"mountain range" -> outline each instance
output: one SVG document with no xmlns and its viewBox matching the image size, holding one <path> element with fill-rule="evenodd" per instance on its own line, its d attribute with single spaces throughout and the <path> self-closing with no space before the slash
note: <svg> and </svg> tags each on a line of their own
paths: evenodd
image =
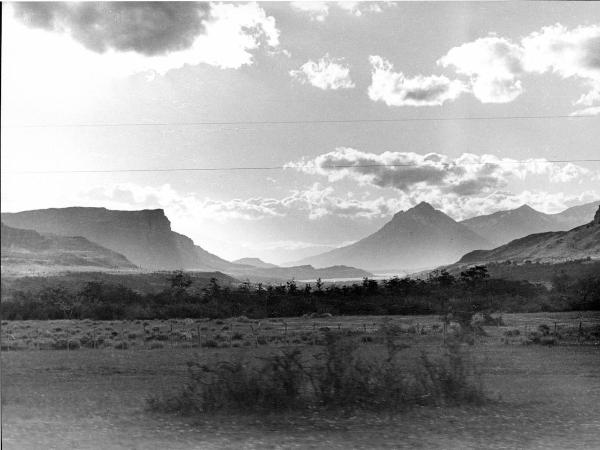
<svg viewBox="0 0 600 450">
<path fill-rule="evenodd" d="M 88 266 L 93 259 L 97 266 L 116 269 L 137 267 L 141 270 L 171 270 L 182 269 L 194 271 L 219 271 L 231 274 L 242 279 L 249 278 L 262 281 L 351 277 L 360 278 L 373 275 L 361 269 L 340 265 L 334 267 L 316 268 L 309 265 L 290 267 L 280 267 L 268 264 L 256 259 L 250 259 L 237 263 L 227 261 L 203 249 L 186 236 L 172 231 L 170 222 L 162 210 L 117 211 L 104 208 L 72 207 L 27 211 L 16 213 L 1 213 L 2 221 L 11 231 L 13 235 L 18 231 L 21 236 L 21 243 L 29 245 L 28 258 L 46 260 L 45 266 L 50 266 L 52 260 L 57 268 Z M 35 249 L 36 242 L 44 236 L 48 240 L 50 235 L 54 236 L 54 248 L 69 242 L 80 242 L 80 252 L 86 250 L 86 261 L 80 259 L 78 265 L 71 250 L 69 264 L 64 263 L 65 254 L 55 252 L 51 257 L 40 248 Z M 15 251 L 5 258 L 5 252 L 3 247 L 2 267 L 4 272 L 9 268 L 16 269 Z M 115 255 L 111 257 L 116 260 L 111 262 L 107 259 L 110 251 L 123 259 L 119 264 Z M 95 248 L 97 254 L 92 257 Z"/>
<path fill-rule="evenodd" d="M 489 248 L 492 244 L 483 237 L 426 203 L 423 202 L 408 210 L 399 212 L 379 230 L 355 243 L 300 261 L 300 263 L 319 265 L 347 264 L 372 270 L 401 269 L 413 269 L 424 268 L 455 261 L 467 252 L 479 248 Z"/>
<path fill-rule="evenodd" d="M 495 247 L 530 234 L 551 231 L 567 230 L 586 223 L 592 218 L 598 205 L 598 201 L 572 207 L 556 214 L 546 214 L 536 210 L 527 205 L 511 210 L 501 211 L 492 214 L 475 217 L 459 222 L 490 241 Z"/>
<path fill-rule="evenodd" d="M 119 269 L 136 269 L 137 267 L 121 254 L 103 247 L 81 236 L 69 237 L 47 234 L 42 234 L 32 230 L 25 230 L 10 227 L 1 223 L 1 258 L 3 267 L 9 266 L 14 269 L 51 271 L 58 268 Z"/>
<path fill-rule="evenodd" d="M 121 253 L 137 266 L 152 270 L 169 270 L 182 268 L 205 271 L 226 269 L 230 263 L 195 245 L 191 239 L 171 230 L 170 222 L 163 210 L 117 211 L 104 208 L 72 207 L 26 211 L 17 213 L 1 213 L 2 220 L 5 224 L 17 228 L 34 230 L 40 233 L 50 233 L 61 236 L 81 236 L 108 249 Z"/>
<path fill-rule="evenodd" d="M 594 202 L 570 208 L 558 214 L 544 214 L 526 205 L 516 209 L 476 217 L 458 222 L 424 202 L 408 210 L 399 212 L 379 230 L 356 243 L 301 260 L 299 264 L 328 265 L 344 263 L 377 271 L 404 270 L 415 270 L 434 267 L 456 261 L 466 253 L 479 249 L 489 249 L 527 235 L 544 231 L 556 231 L 565 230 L 588 222 L 593 216 L 599 202 Z"/>
<path fill-rule="evenodd" d="M 516 263 L 528 261 L 535 262 L 553 263 L 587 258 L 600 259 L 600 208 L 599 206 L 593 220 L 587 224 L 579 226 L 568 231 L 535 233 L 512 241 L 499 247 L 489 250 L 477 250 L 464 255 L 456 264 L 469 264 L 510 261 Z"/>
<path fill-rule="evenodd" d="M 473 218 L 458 222 L 427 203 L 423 202 L 408 210 L 399 212 L 378 231 L 352 244 L 301 260 L 290 267 L 281 267 L 266 263 L 257 258 L 245 258 L 230 262 L 206 251 L 184 235 L 174 232 L 163 210 L 116 211 L 103 208 L 76 207 L 26 211 L 17 213 L 2 213 L 3 235 L 9 233 L 21 242 L 21 250 L 11 243 L 11 251 L 3 246 L 2 265 L 15 264 L 18 258 L 38 259 L 48 266 L 71 257 L 69 264 L 77 266 L 76 262 L 97 264 L 104 267 L 137 267 L 141 270 L 164 270 L 221 271 L 242 279 L 249 278 L 263 280 L 334 278 L 359 278 L 372 275 L 366 269 L 379 271 L 424 269 L 452 263 L 473 250 L 488 250 L 510 241 L 515 236 L 519 238 L 535 233 L 550 231 L 556 232 L 589 222 L 597 206 L 597 202 L 570 208 L 558 214 L 544 214 L 525 205 L 516 209 Z M 45 241 L 46 249 L 38 247 Z"/>
</svg>

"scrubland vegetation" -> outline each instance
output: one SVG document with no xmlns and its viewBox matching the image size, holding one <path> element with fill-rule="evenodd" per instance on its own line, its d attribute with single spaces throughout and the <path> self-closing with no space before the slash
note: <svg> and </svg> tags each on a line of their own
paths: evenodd
<svg viewBox="0 0 600 450">
<path fill-rule="evenodd" d="M 397 327 L 386 325 L 380 330 L 384 344 L 365 353 L 356 338 L 330 332 L 326 332 L 323 347 L 318 351 L 303 351 L 302 347 L 294 346 L 260 359 L 243 357 L 209 364 L 193 361 L 189 363 L 189 380 L 178 394 L 165 398 L 153 397 L 149 399 L 150 410 L 194 414 L 221 412 L 236 413 L 311 410 L 352 410 L 397 411 L 415 405 L 441 405 L 484 402 L 484 394 L 474 366 L 456 340 L 440 354 L 433 356 L 423 351 L 417 356 L 409 356 L 403 351 L 411 347 L 405 340 L 397 341 L 402 332 Z"/>
<path fill-rule="evenodd" d="M 0 307 L 0 314 L 3 320 L 90 319 L 96 320 L 192 318 L 223 318 L 243 315 L 253 319 L 272 317 L 295 317 L 307 314 L 360 315 L 445 314 L 449 312 L 522 312 L 588 310 L 600 310 L 600 278 L 597 274 L 578 279 L 565 273 L 556 274 L 552 281 L 553 286 L 550 290 L 543 284 L 489 277 L 486 266 L 477 266 L 468 269 L 455 276 L 445 271 L 434 272 L 426 279 L 400 278 L 396 277 L 382 281 L 365 278 L 362 282 L 350 285 L 326 284 L 319 280 L 315 283 L 298 284 L 293 280 L 281 285 L 268 285 L 243 283 L 236 287 L 221 286 L 215 278 L 200 290 L 186 273 L 176 272 L 170 278 L 171 286 L 159 292 L 142 293 L 120 285 L 90 282 L 78 290 L 55 287 L 46 287 L 39 290 L 13 290 L 6 292 Z"/>
</svg>

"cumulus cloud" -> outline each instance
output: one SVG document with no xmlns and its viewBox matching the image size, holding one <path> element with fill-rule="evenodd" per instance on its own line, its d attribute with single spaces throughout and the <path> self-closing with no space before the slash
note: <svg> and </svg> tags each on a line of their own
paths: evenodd
<svg viewBox="0 0 600 450">
<path fill-rule="evenodd" d="M 299 70 L 293 70 L 289 72 L 291 77 L 301 83 L 306 84 L 310 84 L 323 90 L 332 89 L 332 90 L 353 88 L 355 86 L 350 77 L 350 68 L 343 64 L 343 59 L 339 58 L 332 58 L 327 54 L 322 58 L 317 61 L 317 62 L 310 60 L 301 66 Z"/>
<path fill-rule="evenodd" d="M 437 61 L 440 66 L 454 69 L 458 74 L 470 76 L 470 86 L 474 96 L 484 103 L 503 103 L 512 101 L 524 91 L 521 79 L 524 74 L 542 74 L 550 72 L 564 79 L 572 78 L 580 80 L 591 89 L 574 103 L 590 107 L 600 102 L 600 25 L 581 26 L 573 29 L 569 29 L 560 24 L 545 27 L 524 37 L 518 42 L 514 42 L 509 39 L 492 35 L 453 48 L 444 56 Z"/>
<path fill-rule="evenodd" d="M 16 16 L 31 26 L 51 31 L 66 32 L 89 49 L 98 52 L 104 52 L 109 49 L 121 51 L 133 51 L 147 55 L 163 54 L 167 52 L 189 48 L 197 35 L 204 32 L 204 21 L 208 15 L 210 7 L 208 3 L 185 2 L 24 2 L 14 4 Z"/>
<path fill-rule="evenodd" d="M 453 101 L 466 90 L 466 86 L 458 80 L 451 80 L 444 76 L 424 76 L 418 75 L 412 78 L 408 78 L 401 72 L 394 72 L 392 64 L 379 56 L 370 56 L 369 60 L 372 67 L 372 79 L 368 91 L 369 98 L 374 101 L 382 101 L 389 106 L 426 106 L 441 105 L 447 101 Z"/>
<path fill-rule="evenodd" d="M 486 195 L 469 197 L 457 195 L 443 195 L 438 191 L 434 190 L 416 193 L 410 197 L 414 205 L 422 200 L 429 202 L 436 208 L 441 210 L 456 220 L 461 220 L 472 217 L 504 210 L 514 209 L 526 204 L 539 211 L 547 213 L 557 213 L 569 207 L 596 200 L 600 197 L 600 193 L 593 191 L 588 191 L 575 195 L 571 195 L 560 192 L 551 192 L 540 190 L 527 190 L 517 193 L 501 190 L 492 192 Z"/>
<path fill-rule="evenodd" d="M 182 2 L 168 3 L 155 2 L 83 3 L 15 3 L 13 7 L 18 18 L 31 27 L 51 31 L 57 36 L 66 34 L 73 38 L 54 42 L 55 54 L 78 52 L 78 60 L 86 60 L 86 64 L 95 66 L 93 71 L 124 73 L 155 71 L 162 74 L 174 68 L 203 63 L 225 69 L 235 69 L 253 63 L 253 53 L 263 46 L 270 53 L 278 53 L 280 32 L 273 17 L 268 15 L 258 4 L 253 2 L 240 4 L 216 3 L 207 4 Z M 80 43 L 83 47 L 79 52 L 65 41 Z M 91 58 L 96 53 L 102 53 L 101 57 Z"/>
<path fill-rule="evenodd" d="M 345 1 L 333 2 L 311 1 L 296 1 L 291 3 L 292 8 L 308 15 L 311 20 L 323 22 L 330 13 L 332 7 L 359 18 L 366 13 L 378 13 L 382 12 L 384 8 L 393 6 L 394 2 L 373 2 Z"/>
<path fill-rule="evenodd" d="M 540 32 L 534 32 L 520 41 L 523 48 L 523 63 L 526 70 L 530 72 L 544 73 L 550 71 L 564 78 L 576 77 L 587 81 L 594 87 L 593 96 L 597 100 L 600 87 L 600 25 L 581 26 L 571 30 L 559 24 L 552 26 L 543 27 Z M 589 104 L 589 99 L 584 96 L 580 104 Z"/>
<path fill-rule="evenodd" d="M 584 109 L 577 110 L 571 113 L 571 116 L 593 116 L 600 115 L 600 106 L 591 106 L 593 107 L 582 108 Z"/>
<path fill-rule="evenodd" d="M 239 220 L 252 221 L 285 217 L 291 215 L 304 214 L 307 219 L 314 220 L 333 215 L 340 217 L 369 219 L 386 216 L 397 210 L 400 204 L 395 198 L 356 199 L 349 193 L 345 198 L 334 195 L 333 187 L 324 187 L 316 183 L 306 189 L 291 191 L 288 196 L 281 198 L 251 197 L 253 198 L 222 200 L 201 198 L 194 194 L 180 194 L 168 184 L 158 187 L 142 186 L 132 183 L 125 183 L 107 187 L 97 187 L 89 190 L 85 196 L 87 201 L 94 201 L 103 206 L 118 208 L 163 208 L 177 216 L 193 216 L 197 219 L 225 222 L 231 220 Z"/>
<path fill-rule="evenodd" d="M 328 2 L 314 1 L 294 1 L 296 2 L 291 2 L 291 6 L 296 10 L 308 14 L 312 20 L 323 22 L 329 13 L 329 6 Z"/>
<path fill-rule="evenodd" d="M 456 72 L 471 77 L 471 88 L 474 96 L 484 103 L 504 103 L 512 101 L 521 94 L 523 90 L 519 76 L 523 71 L 522 66 L 523 50 L 517 45 L 503 38 L 491 36 L 473 41 L 453 48 L 437 62 L 444 67 L 453 67 Z"/>
<path fill-rule="evenodd" d="M 543 175 L 553 182 L 565 182 L 592 175 L 591 171 L 585 168 L 571 163 L 564 165 L 550 162 L 544 159 L 531 159 L 522 161 L 485 154 L 480 155 L 465 153 L 454 159 L 438 153 L 421 154 L 410 152 L 385 152 L 378 154 L 366 152 L 350 148 L 340 147 L 331 152 L 320 155 L 313 159 L 289 163 L 286 167 L 292 168 L 311 174 L 325 176 L 332 182 L 346 178 L 354 180 L 363 185 L 370 185 L 382 188 L 392 188 L 405 193 L 419 189 L 429 191 L 433 188 L 438 189 L 441 194 L 454 194 L 464 196 L 479 195 L 492 192 L 505 187 L 511 178 L 523 179 L 530 175 Z"/>
</svg>

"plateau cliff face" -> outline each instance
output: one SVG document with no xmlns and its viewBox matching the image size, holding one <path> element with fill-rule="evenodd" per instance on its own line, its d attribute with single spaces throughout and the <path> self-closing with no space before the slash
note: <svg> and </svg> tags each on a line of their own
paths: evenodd
<svg viewBox="0 0 600 450">
<path fill-rule="evenodd" d="M 8 225 L 41 233 L 50 233 L 61 236 L 81 236 L 104 247 L 123 254 L 133 263 L 143 268 L 156 270 L 163 269 L 218 270 L 225 268 L 229 263 L 197 246 L 187 237 L 172 231 L 169 219 L 165 215 L 163 210 L 117 211 L 104 208 L 73 207 L 27 211 L 16 213 L 2 213 L 2 221 Z"/>
</svg>

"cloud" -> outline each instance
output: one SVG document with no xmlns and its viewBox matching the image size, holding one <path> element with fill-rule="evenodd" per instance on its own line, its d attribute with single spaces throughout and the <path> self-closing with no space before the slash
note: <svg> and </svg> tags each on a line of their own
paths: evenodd
<svg viewBox="0 0 600 450">
<path fill-rule="evenodd" d="M 72 60 L 75 53 L 77 64 L 67 61 L 67 67 L 80 65 L 83 60 L 91 72 L 130 73 L 153 71 L 163 74 L 171 69 L 204 63 L 224 69 L 236 69 L 253 63 L 253 53 L 263 46 L 271 54 L 278 52 L 280 32 L 273 17 L 268 15 L 257 3 L 230 4 L 226 3 L 188 3 L 184 2 L 164 3 L 159 2 L 83 3 L 13 3 L 16 17 L 31 27 L 52 32 L 54 36 L 70 35 L 72 39 L 52 39 L 53 54 Z M 73 41 L 82 45 L 81 49 L 74 48 Z"/>
<path fill-rule="evenodd" d="M 204 31 L 204 21 L 209 13 L 210 7 L 208 3 L 185 2 L 26 2 L 14 4 L 16 16 L 30 26 L 56 32 L 66 32 L 90 50 L 101 53 L 111 49 L 122 51 L 133 51 L 150 56 L 188 48 L 193 44 L 195 37 Z"/>
<path fill-rule="evenodd" d="M 539 211 L 547 213 L 557 213 L 569 207 L 600 199 L 600 193 L 593 191 L 588 191 L 575 195 L 569 195 L 561 192 L 555 193 L 539 190 L 527 190 L 517 193 L 499 190 L 483 196 L 467 197 L 456 195 L 445 195 L 440 198 L 440 193 L 434 191 L 416 194 L 411 196 L 412 202 L 426 201 L 430 203 L 436 208 L 441 210 L 456 220 L 463 220 L 471 217 L 488 214 L 505 210 L 514 209 L 526 204 Z"/>
<path fill-rule="evenodd" d="M 294 1 L 296 2 L 291 2 L 291 6 L 296 10 L 306 13 L 310 16 L 311 20 L 323 22 L 329 13 L 329 6 L 328 2 L 314 1 Z"/>
<path fill-rule="evenodd" d="M 600 106 L 591 106 L 593 107 L 589 107 L 574 111 L 569 115 L 573 116 L 593 116 L 600 115 Z"/>
<path fill-rule="evenodd" d="M 315 21 L 322 22 L 327 18 L 331 11 L 331 8 L 334 7 L 346 13 L 360 18 L 364 13 L 379 13 L 383 11 L 384 7 L 389 7 L 394 6 L 394 2 L 374 2 L 344 1 L 334 2 L 312 1 L 296 1 L 291 3 L 292 8 L 309 15 L 310 19 Z"/>
<path fill-rule="evenodd" d="M 332 58 L 327 54 L 316 62 L 310 60 L 301 66 L 299 70 L 293 70 L 289 72 L 292 78 L 303 84 L 310 84 L 323 90 L 332 89 L 332 90 L 353 88 L 355 86 L 351 79 L 349 67 L 343 64 L 343 59 L 339 58 Z"/>
<path fill-rule="evenodd" d="M 86 200 L 109 208 L 163 208 L 178 217 L 191 216 L 198 220 L 207 220 L 221 222 L 233 220 L 253 221 L 280 218 L 298 214 L 310 220 L 314 220 L 333 215 L 340 217 L 370 219 L 387 216 L 397 210 L 399 204 L 396 199 L 386 199 L 382 197 L 371 199 L 355 199 L 350 193 L 344 198 L 336 196 L 332 187 L 324 187 L 317 183 L 303 190 L 292 190 L 288 196 L 279 199 L 260 197 L 227 200 L 203 199 L 193 194 L 182 194 L 176 191 L 168 184 L 158 187 L 142 186 L 132 183 L 124 183 L 106 187 L 98 187 L 88 190 L 84 196 Z"/>
<path fill-rule="evenodd" d="M 453 69 L 459 74 L 469 76 L 472 93 L 483 103 L 504 103 L 514 101 L 524 90 L 521 79 L 526 74 L 543 74 L 550 72 L 564 79 L 572 78 L 580 80 L 591 89 L 574 103 L 590 107 L 600 102 L 600 25 L 581 26 L 570 30 L 561 24 L 556 24 L 532 33 L 517 42 L 493 35 L 460 45 L 451 49 L 447 54 L 438 60 L 438 64 L 444 67 Z"/>
<path fill-rule="evenodd" d="M 447 101 L 453 101 L 466 90 L 465 84 L 457 80 L 451 80 L 444 76 L 424 76 L 418 75 L 412 78 L 408 78 L 401 72 L 394 72 L 392 64 L 379 56 L 370 56 L 369 60 L 372 67 L 372 77 L 371 84 L 368 89 L 369 98 L 374 101 L 382 101 L 389 106 L 426 106 L 441 105 Z"/>
<path fill-rule="evenodd" d="M 286 167 L 317 175 L 326 176 L 331 183 L 343 179 L 352 179 L 363 185 L 369 185 L 381 188 L 392 188 L 405 193 L 416 190 L 430 191 L 435 188 L 443 195 L 452 194 L 464 196 L 480 195 L 492 192 L 505 187 L 510 179 L 523 179 L 530 175 L 547 176 L 550 182 L 566 182 L 585 177 L 594 176 L 590 170 L 570 163 L 565 165 L 550 162 L 544 159 L 531 159 L 522 161 L 486 154 L 478 155 L 467 153 L 453 159 L 438 153 L 421 154 L 410 152 L 386 152 L 378 154 L 360 151 L 355 149 L 340 147 L 331 152 L 319 155 L 315 159 L 288 163 Z"/>
<path fill-rule="evenodd" d="M 491 36 L 473 41 L 451 49 L 446 55 L 439 60 L 438 64 L 444 67 L 453 67 L 458 74 L 466 75 L 470 77 L 472 91 L 476 98 L 485 103 L 502 103 L 511 102 L 523 92 L 521 82 L 517 77 L 523 72 L 522 65 L 523 50 L 518 46 L 503 38 Z"/>
<path fill-rule="evenodd" d="M 543 27 L 540 32 L 534 32 L 520 41 L 523 48 L 523 65 L 528 72 L 537 73 L 553 72 L 563 78 L 576 78 L 584 80 L 593 89 L 588 93 L 580 98 L 576 103 L 588 106 L 600 99 L 600 24 L 578 27 L 571 30 L 559 24 Z"/>
</svg>

